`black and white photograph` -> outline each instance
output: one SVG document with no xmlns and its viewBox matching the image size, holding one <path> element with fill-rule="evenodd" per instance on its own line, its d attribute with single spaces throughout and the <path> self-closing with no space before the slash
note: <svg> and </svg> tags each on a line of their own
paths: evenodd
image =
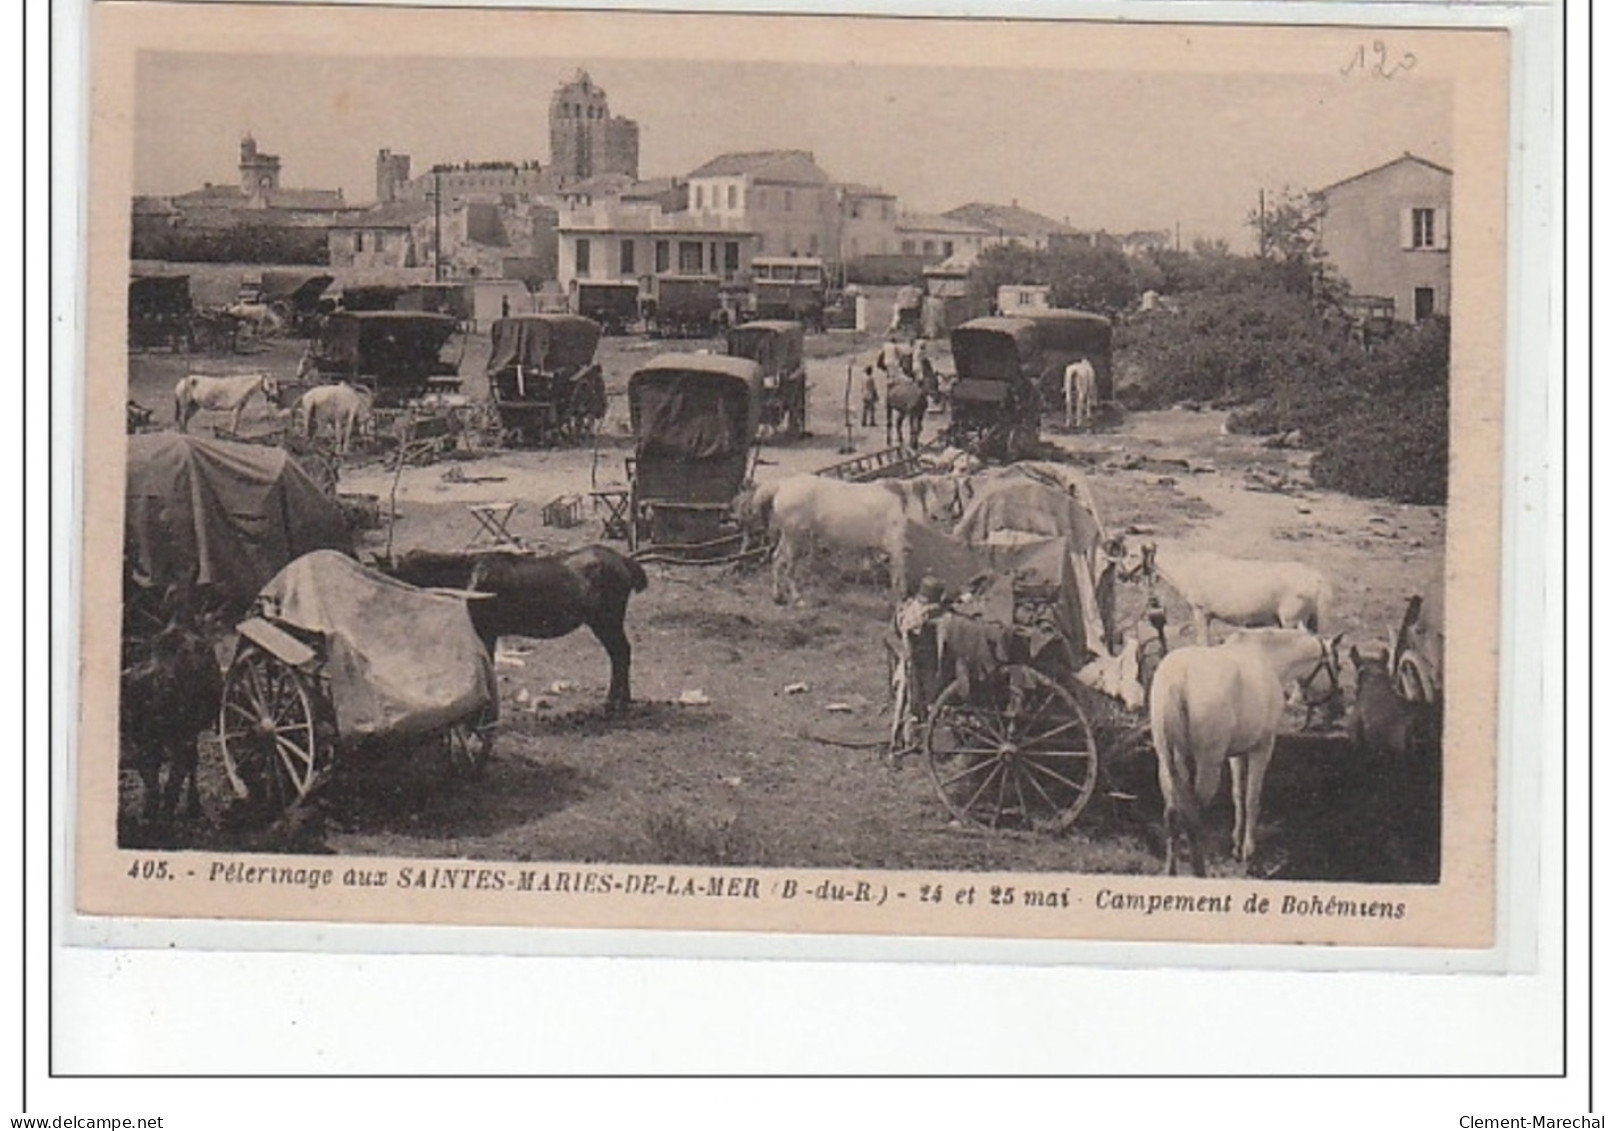
<svg viewBox="0 0 1615 1131">
<path fill-rule="evenodd" d="M 82 710 L 74 767 L 77 908 L 87 914 L 1069 938 L 1481 947 L 1493 945 L 1507 39 L 1497 31 L 1092 24 L 799 17 L 146 5 L 97 9 L 92 71 Z"/>
</svg>

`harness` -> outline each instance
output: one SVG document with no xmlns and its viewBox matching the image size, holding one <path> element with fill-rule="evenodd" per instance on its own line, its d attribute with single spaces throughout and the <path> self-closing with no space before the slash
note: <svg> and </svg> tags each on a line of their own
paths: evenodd
<svg viewBox="0 0 1615 1131">
<path fill-rule="evenodd" d="M 1309 714 L 1314 709 L 1325 705 L 1336 699 L 1340 693 L 1337 665 L 1331 662 L 1331 655 L 1328 642 L 1319 636 L 1320 656 L 1316 665 L 1309 674 L 1299 681 L 1303 701 L 1308 709 Z M 1321 699 L 1309 698 L 1313 683 L 1320 674 L 1328 674 L 1330 688 L 1328 694 Z"/>
</svg>

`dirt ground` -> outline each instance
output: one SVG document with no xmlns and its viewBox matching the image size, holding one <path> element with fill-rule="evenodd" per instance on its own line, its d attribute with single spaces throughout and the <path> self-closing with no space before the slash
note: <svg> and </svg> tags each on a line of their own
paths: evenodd
<svg viewBox="0 0 1615 1131">
<path fill-rule="evenodd" d="M 363 855 L 746 865 L 1147 872 L 1160 868 L 1159 807 L 1152 755 L 1133 746 L 1106 759 L 1099 793 L 1070 833 L 1060 838 L 973 831 L 952 825 L 920 757 L 892 769 L 881 757 L 889 671 L 882 638 L 891 610 L 881 586 L 821 577 L 803 607 L 776 607 L 764 569 L 649 565 L 650 587 L 629 606 L 635 707 L 621 716 L 602 713 L 609 669 L 603 650 L 585 630 L 557 642 L 506 641 L 498 666 L 503 717 L 493 759 L 480 781 L 447 778 L 437 750 L 395 750 L 346 762 L 323 803 L 321 828 L 300 847 Z M 1437 591 L 1443 575 L 1444 511 L 1350 498 L 1305 486 L 1308 453 L 1266 449 L 1257 438 L 1224 435 L 1225 413 L 1179 410 L 1132 414 L 1097 431 L 1065 435 L 1051 418 L 1044 437 L 1087 471 L 1106 526 L 1247 558 L 1298 559 L 1323 569 L 1337 585 L 1332 627 L 1354 642 L 1382 642 L 1411 594 Z M 467 504 L 502 499 L 518 503 L 510 528 L 539 551 L 601 540 L 601 515 L 587 504 L 590 487 L 621 484 L 630 442 L 623 392 L 631 369 L 661 348 L 715 348 L 714 343 L 659 343 L 611 337 L 600 350 L 612 404 L 597 447 L 500 453 L 403 470 L 357 460 L 344 471 L 340 490 L 396 499 L 397 522 L 363 537 L 362 551 L 465 548 L 478 531 Z M 1430 819 L 1400 806 L 1395 783 L 1353 764 L 1338 733 L 1283 737 L 1268 780 L 1256 873 L 1286 878 L 1424 881 L 1437 879 Z M 875 339 L 832 334 L 811 341 L 810 437 L 763 448 L 760 482 L 885 447 L 881 430 L 848 427 L 842 404 L 850 364 L 872 357 Z M 301 344 L 272 340 L 256 352 L 222 359 L 139 353 L 131 357 L 130 396 L 169 418 L 173 383 L 183 371 L 293 371 Z M 178 847 L 229 847 L 235 834 L 219 820 L 227 793 L 217 752 L 204 746 L 203 790 L 208 817 L 165 836 Z M 569 530 L 541 525 L 542 506 L 565 494 L 585 497 L 584 524 Z M 461 372 L 479 375 L 488 341 L 471 336 Z M 1122 586 L 1122 621 L 1138 617 L 1143 595 Z M 1173 632 L 1187 625 L 1186 609 L 1167 603 Z M 1226 829 L 1231 818 L 1225 795 L 1213 826 Z M 708 704 L 679 706 L 682 694 L 700 691 Z"/>
</svg>

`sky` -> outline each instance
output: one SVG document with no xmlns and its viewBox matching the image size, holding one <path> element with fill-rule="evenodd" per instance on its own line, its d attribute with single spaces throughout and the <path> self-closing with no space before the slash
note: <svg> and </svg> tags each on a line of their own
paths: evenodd
<svg viewBox="0 0 1615 1131">
<path fill-rule="evenodd" d="M 777 148 L 809 149 L 833 179 L 878 184 L 897 194 L 903 211 L 938 212 L 972 201 L 1015 202 L 1086 230 L 1179 229 L 1185 246 L 1202 235 L 1249 247 L 1245 222 L 1260 189 L 1319 188 L 1408 152 L 1452 166 L 1451 87 L 1440 81 L 1344 82 L 1336 75 L 1229 74 L 777 64 L 675 60 L 455 59 L 177 53 L 142 54 L 137 68 L 135 192 L 170 195 L 212 183 L 236 183 L 239 137 L 250 131 L 262 150 L 281 156 L 283 187 L 341 188 L 353 203 L 374 199 L 374 156 L 382 147 L 411 155 L 417 174 L 440 162 L 549 159 L 548 110 L 551 93 L 581 66 L 607 91 L 612 113 L 637 119 L 641 130 L 641 176 L 684 174 L 724 151 Z"/>
</svg>

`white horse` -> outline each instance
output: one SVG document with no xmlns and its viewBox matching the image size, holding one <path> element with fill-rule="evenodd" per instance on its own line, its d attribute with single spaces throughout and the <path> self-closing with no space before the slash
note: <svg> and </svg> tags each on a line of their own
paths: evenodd
<svg viewBox="0 0 1615 1131">
<path fill-rule="evenodd" d="M 1334 593 L 1331 582 L 1317 569 L 1299 562 L 1234 559 L 1210 552 L 1192 552 L 1147 542 L 1140 544 L 1138 563 L 1124 572 L 1124 576 L 1158 575 L 1190 606 L 1200 645 L 1209 645 L 1210 620 L 1216 619 L 1236 627 L 1304 627 L 1315 633 L 1322 631 Z"/>
<path fill-rule="evenodd" d="M 1094 367 L 1089 359 L 1081 358 L 1066 367 L 1064 371 L 1063 388 L 1065 404 L 1065 424 L 1068 429 L 1091 423 L 1094 400 L 1096 395 L 1097 379 Z"/>
<path fill-rule="evenodd" d="M 746 504 L 779 536 L 773 568 L 776 603 L 801 600 L 795 574 L 797 564 L 817 540 L 840 548 L 880 551 L 888 556 L 892 586 L 900 600 L 906 583 L 905 532 L 907 522 L 917 514 L 930 518 L 944 517 L 932 509 L 941 505 L 936 491 L 907 489 L 890 480 L 862 483 L 849 483 L 812 474 L 800 474 L 756 487 Z"/>
<path fill-rule="evenodd" d="M 1338 680 L 1338 637 L 1330 641 L 1295 628 L 1243 634 L 1221 647 L 1184 647 L 1171 652 L 1160 662 L 1150 688 L 1150 721 L 1165 809 L 1165 869 L 1168 875 L 1177 873 L 1177 834 L 1187 833 L 1193 873 L 1204 877 L 1203 814 L 1220 788 L 1223 763 L 1230 763 L 1234 809 L 1233 855 L 1247 865 L 1255 852 L 1261 793 L 1284 708 L 1284 687 L 1323 665 Z"/>
<path fill-rule="evenodd" d="M 253 373 L 230 376 L 188 375 L 175 385 L 175 420 L 181 432 L 187 431 L 190 420 L 199 409 L 231 412 L 230 432 L 239 432 L 240 419 L 246 404 L 255 395 L 261 393 L 269 407 L 274 410 L 279 396 L 279 385 L 274 377 L 266 373 Z"/>
<path fill-rule="evenodd" d="M 224 307 L 224 313 L 248 326 L 255 337 L 266 337 L 278 332 L 283 326 L 284 322 L 280 314 L 269 305 L 261 303 L 237 302 Z"/>
<path fill-rule="evenodd" d="M 371 419 L 371 397 L 364 391 L 343 383 L 315 387 L 304 393 L 297 403 L 295 411 L 295 426 L 298 433 L 312 439 L 328 427 L 334 433 L 337 452 L 346 453 L 356 432 L 363 434 Z"/>
</svg>

